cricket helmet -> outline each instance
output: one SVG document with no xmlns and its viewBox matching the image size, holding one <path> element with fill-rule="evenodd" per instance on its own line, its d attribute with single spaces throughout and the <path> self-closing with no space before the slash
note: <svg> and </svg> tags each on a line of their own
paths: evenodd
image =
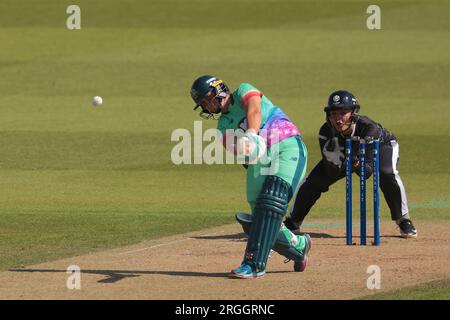
<svg viewBox="0 0 450 320">
<path fill-rule="evenodd" d="M 192 85 L 190 93 L 192 98 L 196 104 L 194 111 L 199 107 L 203 108 L 199 115 L 202 117 L 208 119 L 221 112 L 220 106 L 219 108 L 217 103 L 216 106 L 216 111 L 210 111 L 206 109 L 205 105 L 212 102 L 217 99 L 219 103 L 223 99 L 227 97 L 230 93 L 228 86 L 224 82 L 224 81 L 214 76 L 210 75 L 205 75 L 196 79 Z"/>
<path fill-rule="evenodd" d="M 360 106 L 353 94 L 347 91 L 343 90 L 339 90 L 331 93 L 328 99 L 328 103 L 324 110 L 328 115 L 330 111 L 334 110 L 343 109 L 351 109 L 353 113 L 359 112 Z"/>
</svg>

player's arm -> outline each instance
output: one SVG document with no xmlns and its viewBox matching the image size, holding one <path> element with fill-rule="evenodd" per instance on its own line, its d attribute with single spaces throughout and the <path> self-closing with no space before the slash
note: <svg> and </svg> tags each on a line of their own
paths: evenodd
<svg viewBox="0 0 450 320">
<path fill-rule="evenodd" d="M 319 145 L 322 156 L 324 158 L 323 150 L 327 141 L 332 138 L 330 135 L 330 134 L 325 125 L 324 125 L 320 128 L 318 136 L 319 141 Z"/>
<path fill-rule="evenodd" d="M 257 134 L 258 134 L 261 123 L 261 104 L 262 98 L 258 95 L 256 95 L 249 98 L 246 105 L 244 107 L 246 111 L 248 124 L 248 129 L 246 130 L 250 130 Z"/>
<path fill-rule="evenodd" d="M 264 138 L 259 135 L 259 129 L 262 121 L 261 106 L 262 99 L 260 93 L 257 94 L 253 94 L 244 98 L 245 102 L 243 106 L 246 112 L 247 124 L 247 131 L 237 139 L 237 145 L 238 153 L 245 156 L 247 158 L 251 159 L 249 163 L 255 163 L 264 153 L 267 147 Z"/>
<path fill-rule="evenodd" d="M 258 134 L 262 121 L 261 109 L 263 93 L 252 85 L 248 83 L 241 83 L 237 90 L 237 96 L 243 108 L 246 113 L 247 123 L 247 129 L 256 134 Z"/>
<path fill-rule="evenodd" d="M 341 150 L 341 146 L 339 145 L 339 141 L 337 137 L 333 136 L 333 133 L 326 124 L 321 127 L 319 134 L 319 143 L 322 156 L 322 162 L 324 166 L 326 174 L 329 176 L 339 176 L 344 163 L 345 156 Z"/>
</svg>

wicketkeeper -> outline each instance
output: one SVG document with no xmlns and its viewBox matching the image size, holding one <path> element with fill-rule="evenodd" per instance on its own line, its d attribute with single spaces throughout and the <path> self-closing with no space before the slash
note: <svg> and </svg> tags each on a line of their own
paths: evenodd
<svg viewBox="0 0 450 320">
<path fill-rule="evenodd" d="M 287 227 L 295 233 L 299 232 L 301 224 L 312 207 L 323 193 L 327 192 L 332 184 L 345 177 L 345 139 L 353 137 L 372 137 L 380 140 L 380 176 L 380 188 L 390 209 L 392 220 L 396 222 L 399 227 L 401 236 L 406 238 L 411 237 L 417 237 L 417 231 L 412 222 L 409 213 L 405 189 L 397 168 L 399 157 L 399 144 L 394 134 L 378 123 L 365 116 L 357 114 L 360 107 L 354 95 L 347 91 L 340 90 L 332 93 L 328 99 L 328 103 L 324 110 L 326 114 L 326 121 L 319 130 L 319 142 L 322 155 L 321 159 L 301 184 L 289 217 L 284 222 Z M 366 154 L 366 178 L 369 178 L 373 171 L 373 145 L 369 144 Z M 354 160 L 353 168 L 359 176 L 359 162 L 358 157 L 359 143 L 353 143 L 352 155 Z"/>
<path fill-rule="evenodd" d="M 251 209 L 251 216 L 243 220 L 241 215 L 236 217 L 248 233 L 248 240 L 243 260 L 239 267 L 231 271 L 232 276 L 240 278 L 255 278 L 265 274 L 269 253 L 272 248 L 294 262 L 294 271 L 301 271 L 305 269 L 311 244 L 309 235 L 294 235 L 282 223 L 288 204 L 305 173 L 307 160 L 307 150 L 296 127 L 285 114 L 255 87 L 247 83 L 241 83 L 233 93 L 222 80 L 207 74 L 194 81 L 191 90 L 191 96 L 197 105 L 194 109 L 201 108 L 200 116 L 207 119 L 211 118 L 218 119 L 217 127 L 222 135 L 224 146 L 245 162 L 247 169 L 247 199 Z"/>
</svg>

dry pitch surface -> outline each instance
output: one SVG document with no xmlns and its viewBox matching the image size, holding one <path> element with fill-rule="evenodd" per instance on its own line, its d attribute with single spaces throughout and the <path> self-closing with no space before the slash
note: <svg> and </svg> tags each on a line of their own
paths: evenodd
<svg viewBox="0 0 450 320">
<path fill-rule="evenodd" d="M 382 223 L 382 246 L 345 246 L 344 229 L 332 225 L 332 220 L 320 220 L 306 230 L 314 237 L 308 268 L 302 273 L 293 272 L 293 262 L 283 263 L 284 258 L 274 253 L 270 259 L 268 271 L 264 277 L 253 280 L 234 279 L 229 277 L 229 271 L 241 262 L 246 239 L 237 223 L 211 229 L 141 243 L 137 245 L 15 269 L 0 273 L 0 298 L 5 299 L 206 299 L 350 299 L 439 279 L 450 277 L 450 235 L 449 223 L 445 221 L 416 222 L 420 238 L 406 240 L 399 237 L 398 231 L 391 221 Z M 67 285 L 68 275 L 67 268 L 71 265 L 78 265 L 81 269 L 81 289 L 68 290 Z M 381 290 L 370 290 L 366 287 L 370 275 L 367 270 L 370 265 L 379 265 L 381 272 Z"/>
</svg>

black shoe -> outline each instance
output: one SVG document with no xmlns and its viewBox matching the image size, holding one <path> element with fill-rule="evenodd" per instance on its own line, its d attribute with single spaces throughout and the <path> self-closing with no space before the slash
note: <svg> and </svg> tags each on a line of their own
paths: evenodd
<svg viewBox="0 0 450 320">
<path fill-rule="evenodd" d="M 299 223 L 294 222 L 290 217 L 289 217 L 285 219 L 284 223 L 287 228 L 293 233 L 297 235 L 300 235 L 300 226 L 301 222 Z"/>
<path fill-rule="evenodd" d="M 410 237 L 416 238 L 417 236 L 417 231 L 412 222 L 410 219 L 404 219 L 400 221 L 399 225 L 401 237 L 406 238 L 412 238 Z"/>
</svg>

